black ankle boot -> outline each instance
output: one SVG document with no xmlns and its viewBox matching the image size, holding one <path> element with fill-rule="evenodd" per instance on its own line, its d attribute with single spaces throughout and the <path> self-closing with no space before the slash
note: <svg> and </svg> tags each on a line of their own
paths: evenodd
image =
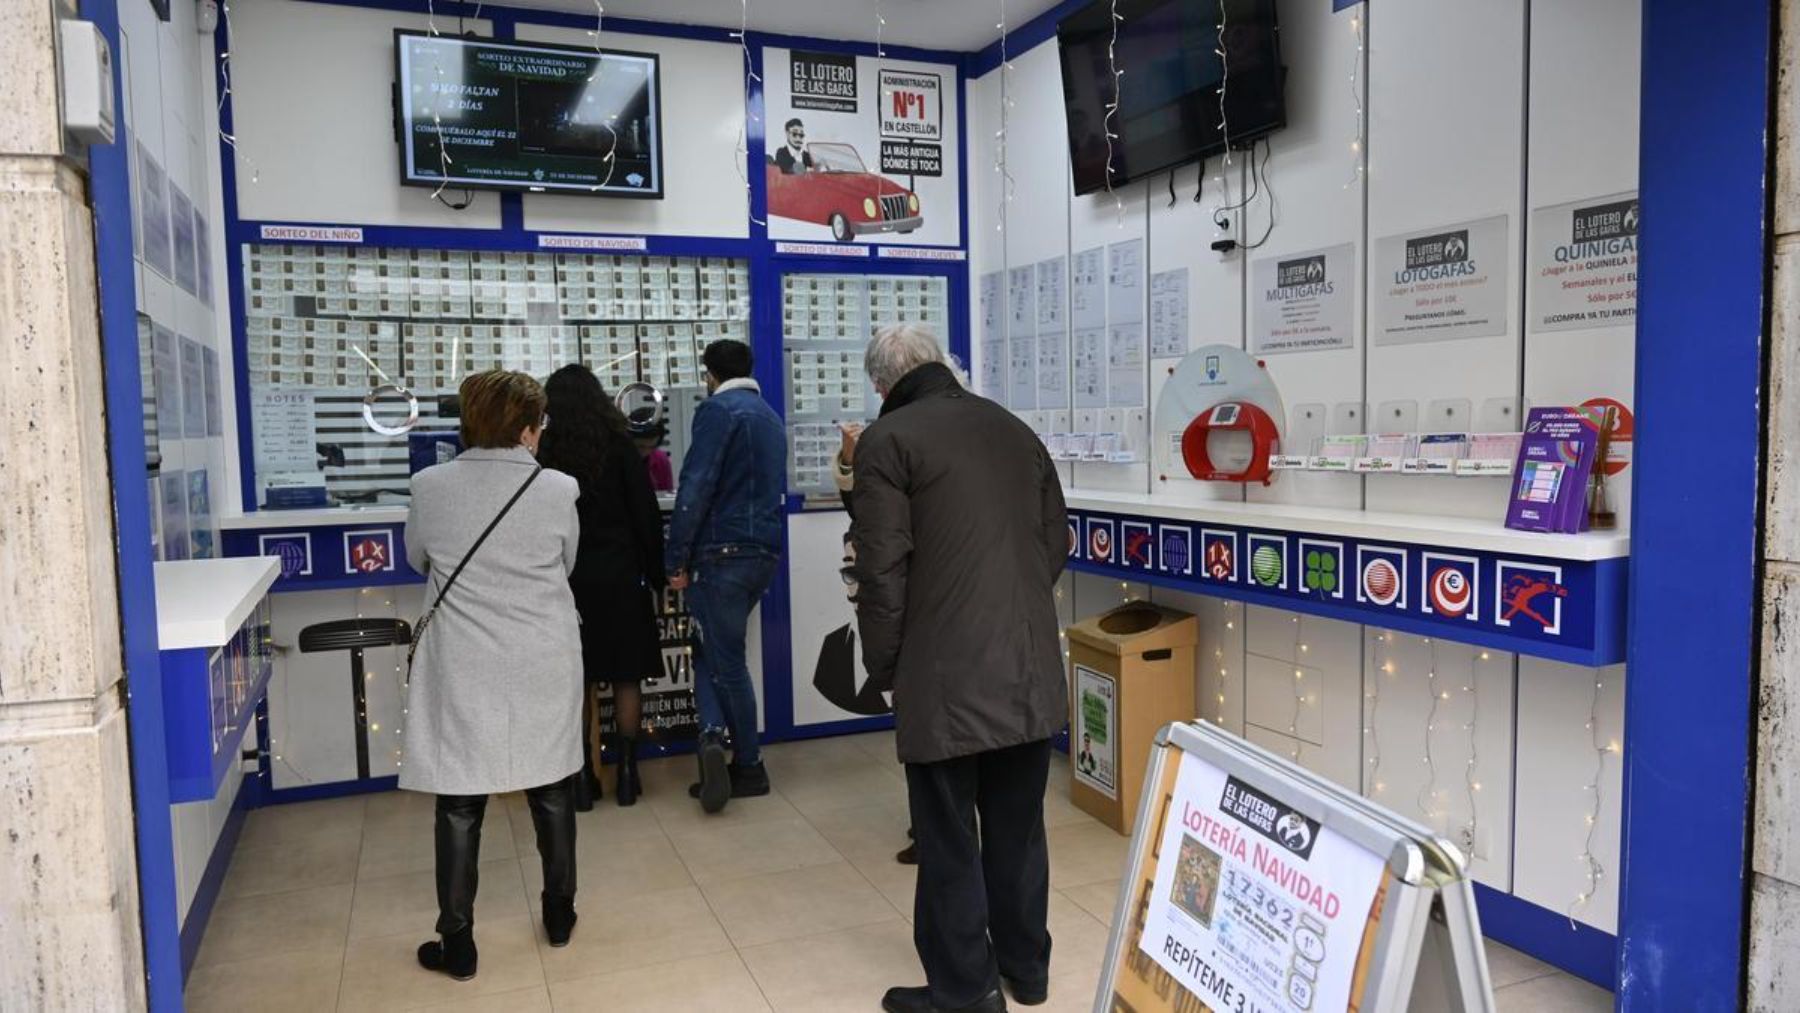
<svg viewBox="0 0 1800 1013">
<path fill-rule="evenodd" d="M 742 798 L 766 796 L 771 792 L 771 783 L 765 766 L 760 762 L 753 765 L 741 765 L 733 762 L 729 768 L 732 798 Z"/>
<path fill-rule="evenodd" d="M 541 895 L 543 920 L 550 946 L 559 948 L 568 945 L 577 917 L 572 898 L 553 898 L 546 893 Z"/>
<path fill-rule="evenodd" d="M 476 977 L 478 956 L 471 927 L 423 944 L 418 949 L 417 958 L 421 966 L 428 970 L 443 973 L 458 981 L 466 981 Z"/>
<path fill-rule="evenodd" d="M 620 756 L 615 791 L 616 803 L 622 807 L 633 806 L 642 790 L 637 764 L 635 738 L 621 735 L 617 740 Z"/>
</svg>

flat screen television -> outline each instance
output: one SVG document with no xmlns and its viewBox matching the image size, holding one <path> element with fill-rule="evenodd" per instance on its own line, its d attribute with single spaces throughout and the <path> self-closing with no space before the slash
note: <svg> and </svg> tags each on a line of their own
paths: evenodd
<svg viewBox="0 0 1800 1013">
<path fill-rule="evenodd" d="M 661 169 L 659 58 L 654 54 L 509 42 L 401 31 L 396 33 L 396 112 L 403 185 L 661 198 L 666 184 Z"/>
<path fill-rule="evenodd" d="M 1242 148 L 1285 125 L 1284 79 L 1275 0 L 1118 0 L 1117 41 L 1113 42 L 1112 6 L 1109 0 L 1098 0 L 1059 22 L 1058 35 L 1074 191 L 1079 195 L 1107 188 L 1108 128 L 1111 132 L 1111 181 L 1114 188 L 1232 148 Z M 1114 96 L 1112 66 L 1125 72 L 1118 80 L 1118 108 L 1108 123 L 1108 107 Z M 1225 82 L 1223 129 L 1219 92 Z M 1222 17 L 1225 60 L 1219 56 Z"/>
</svg>

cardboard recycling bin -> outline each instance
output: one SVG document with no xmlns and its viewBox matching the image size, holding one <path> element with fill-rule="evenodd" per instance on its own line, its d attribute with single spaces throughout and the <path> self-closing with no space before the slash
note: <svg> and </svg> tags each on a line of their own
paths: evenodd
<svg viewBox="0 0 1800 1013">
<path fill-rule="evenodd" d="M 1067 628 L 1071 662 L 1071 802 L 1121 833 L 1131 833 L 1155 733 L 1166 723 L 1194 718 L 1198 623 L 1194 616 L 1144 602 L 1131 602 Z"/>
</svg>

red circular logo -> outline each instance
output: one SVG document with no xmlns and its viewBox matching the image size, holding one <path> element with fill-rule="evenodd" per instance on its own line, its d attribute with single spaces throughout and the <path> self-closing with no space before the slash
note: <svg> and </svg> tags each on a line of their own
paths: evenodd
<svg viewBox="0 0 1800 1013">
<path fill-rule="evenodd" d="M 1362 573 L 1362 585 L 1366 597 L 1378 605 L 1385 606 L 1393 604 L 1400 594 L 1400 584 L 1398 572 L 1394 565 L 1386 559 L 1376 558 L 1366 564 Z"/>
<path fill-rule="evenodd" d="M 1472 590 L 1467 579 L 1461 571 L 1453 567 L 1442 567 L 1433 575 L 1430 585 L 1430 594 L 1433 610 L 1451 617 L 1460 617 L 1467 612 L 1472 602 Z"/>
<path fill-rule="evenodd" d="M 1111 534 L 1107 528 L 1099 527 L 1090 532 L 1090 548 L 1092 556 L 1099 560 L 1109 560 L 1111 553 Z"/>
</svg>

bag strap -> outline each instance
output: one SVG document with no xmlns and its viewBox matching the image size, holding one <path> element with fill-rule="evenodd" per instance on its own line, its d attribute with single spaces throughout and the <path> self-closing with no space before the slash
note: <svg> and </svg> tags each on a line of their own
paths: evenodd
<svg viewBox="0 0 1800 1013">
<path fill-rule="evenodd" d="M 489 523 L 451 574 L 436 596 L 430 611 L 434 612 L 469 562 L 499 523 L 510 511 L 543 469 L 541 465 L 537 465 L 526 479 Z"/>
<path fill-rule="evenodd" d="M 436 597 L 414 626 L 406 660 L 407 672 L 405 681 L 409 685 L 414 659 L 425 630 L 435 615 L 444 598 L 470 560 L 495 528 L 521 497 L 542 470 L 542 465 L 536 465 L 532 472 L 490 522 L 438 592 Z"/>
</svg>

